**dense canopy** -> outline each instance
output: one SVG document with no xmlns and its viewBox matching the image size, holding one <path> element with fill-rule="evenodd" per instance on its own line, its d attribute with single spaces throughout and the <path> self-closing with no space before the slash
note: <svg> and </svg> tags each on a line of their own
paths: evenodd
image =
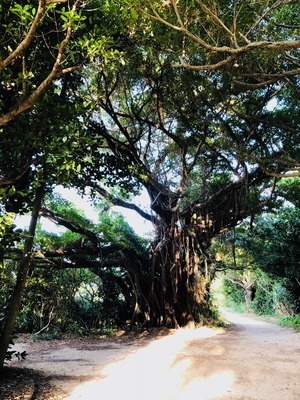
<svg viewBox="0 0 300 400">
<path fill-rule="evenodd" d="M 16 285 L 8 315 L 18 309 L 28 270 L 36 264 L 36 250 L 41 251 L 44 265 L 53 266 L 60 259 L 61 265 L 93 268 L 109 283 L 107 268 L 123 271 L 117 278 L 127 301 L 132 323 L 155 326 L 164 325 L 175 327 L 196 323 L 210 314 L 209 287 L 214 274 L 214 262 L 208 254 L 212 239 L 243 220 L 276 206 L 276 184 L 288 177 L 299 175 L 299 72 L 300 22 L 297 1 L 174 1 L 41 1 L 30 4 L 26 1 L 12 2 L 7 0 L 1 3 L 1 45 L 0 134 L 1 255 L 2 261 L 17 243 L 11 225 L 14 215 L 33 210 L 30 234 L 25 241 L 19 269 L 20 285 Z M 99 229 L 71 219 L 65 209 L 62 215 L 45 196 L 59 184 L 89 193 L 94 200 L 105 199 L 102 214 L 112 205 L 130 208 L 154 224 L 155 234 L 148 247 L 133 239 L 125 243 L 109 241 Z M 34 248 L 35 223 L 40 214 L 50 218 L 86 239 L 69 248 L 43 250 Z M 151 209 L 147 210 L 137 206 L 132 199 L 143 188 L 149 196 Z M 4 327 L 2 337 L 9 334 L 17 313 L 13 313 L 9 329 Z"/>
</svg>

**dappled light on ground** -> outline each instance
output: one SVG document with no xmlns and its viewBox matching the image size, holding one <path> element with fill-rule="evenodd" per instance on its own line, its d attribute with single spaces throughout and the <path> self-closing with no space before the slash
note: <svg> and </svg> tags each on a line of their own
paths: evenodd
<svg viewBox="0 0 300 400">
<path fill-rule="evenodd" d="M 249 314 L 244 316 L 241 314 L 237 314 L 233 312 L 231 312 L 225 309 L 222 309 L 222 313 L 225 318 L 232 323 L 236 324 L 234 325 L 252 326 L 256 327 L 261 326 L 265 326 L 268 324 L 267 323 L 252 316 L 252 318 L 249 318 Z"/>
<path fill-rule="evenodd" d="M 224 395 L 229 392 L 233 381 L 233 373 L 230 371 L 225 371 L 219 373 L 210 375 L 206 378 L 193 380 L 190 384 L 182 388 L 181 392 L 174 396 L 174 400 L 199 399 L 204 400 L 213 398 Z"/>
<path fill-rule="evenodd" d="M 212 338 L 223 332 L 219 330 L 213 330 L 205 328 L 191 330 L 179 330 L 168 336 L 157 340 L 145 347 L 134 351 L 127 358 L 109 365 L 100 371 L 103 378 L 87 382 L 77 387 L 67 399 L 72 400 L 86 399 L 93 400 L 102 398 L 115 399 L 132 399 L 181 400 L 195 398 L 207 399 L 225 394 L 229 391 L 233 380 L 233 374 L 229 371 L 215 372 L 199 379 L 198 375 L 193 376 L 190 369 L 192 362 L 188 357 L 184 357 L 184 351 L 189 342 L 193 340 L 199 340 L 200 347 L 202 339 Z M 217 347 L 216 352 L 221 351 Z"/>
</svg>

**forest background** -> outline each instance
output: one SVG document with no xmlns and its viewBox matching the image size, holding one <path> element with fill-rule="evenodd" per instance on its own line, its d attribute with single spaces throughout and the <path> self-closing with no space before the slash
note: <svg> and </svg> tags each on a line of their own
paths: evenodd
<svg viewBox="0 0 300 400">
<path fill-rule="evenodd" d="M 217 276 L 222 276 L 224 290 L 235 304 L 245 303 L 246 308 L 261 313 L 279 313 L 296 325 L 299 321 L 299 135 L 299 26 L 298 1 L 174 1 L 87 1 L 43 0 L 32 2 L 3 0 L 0 6 L 1 23 L 0 156 L 0 203 L 1 311 L 0 366 L 4 363 L 14 330 L 55 333 L 69 329 L 78 332 L 111 329 L 118 327 L 192 326 L 214 320 L 215 314 L 210 285 Z M 99 213 L 99 221 L 90 221 L 80 209 L 56 194 L 54 190 L 59 185 L 89 196 Z M 133 210 L 153 225 L 153 237 L 140 238 L 120 215 L 111 210 L 113 205 Z M 67 229 L 61 235 L 40 230 L 38 220 L 42 216 Z M 16 216 L 29 213 L 31 218 L 28 230 L 17 229 L 14 223 Z M 138 205 L 134 199 L 142 190 L 149 196 L 149 209 Z"/>
</svg>

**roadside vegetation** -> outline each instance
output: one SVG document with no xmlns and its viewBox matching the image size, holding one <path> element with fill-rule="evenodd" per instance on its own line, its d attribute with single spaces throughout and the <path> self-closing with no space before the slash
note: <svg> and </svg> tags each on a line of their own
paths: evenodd
<svg viewBox="0 0 300 400">
<path fill-rule="evenodd" d="M 214 243 L 213 247 L 219 278 L 221 283 L 219 287 L 222 305 L 238 312 L 250 312 L 265 317 L 276 318 L 279 324 L 289 326 L 300 329 L 300 300 L 299 279 L 300 235 L 300 215 L 297 196 L 293 193 L 297 180 L 291 180 L 287 182 L 289 186 L 289 193 L 285 190 L 288 186 L 284 186 L 285 202 L 277 211 L 260 215 L 253 220 L 246 221 L 231 231 L 219 237 Z"/>
<path fill-rule="evenodd" d="M 115 267 L 115 258 L 100 267 L 90 255 L 81 255 L 78 261 L 75 256 L 73 264 L 66 265 L 60 253 L 65 254 L 68 249 L 75 254 L 77 246 L 85 246 L 88 254 L 89 242 L 84 243 L 81 234 L 66 230 L 59 234 L 43 231 L 38 226 L 35 246 L 36 250 L 33 267 L 28 276 L 21 308 L 16 323 L 15 331 L 31 333 L 36 337 L 44 340 L 58 337 L 61 333 L 72 332 L 82 336 L 92 333 L 103 335 L 138 326 L 132 319 L 134 308 L 133 294 L 129 291 L 130 283 L 126 277 L 126 269 L 119 259 L 119 268 Z M 223 306 L 237 312 L 245 313 L 249 312 L 265 317 L 275 318 L 281 324 L 300 329 L 299 273 L 298 269 L 300 232 L 300 212 L 297 206 L 297 199 L 291 190 L 284 193 L 286 205 L 278 204 L 278 209 L 273 212 L 256 216 L 254 220 L 247 220 L 238 226 L 215 238 L 209 252 L 210 263 L 214 266 L 213 277 L 220 282 L 217 291 L 213 290 L 213 301 L 211 318 L 217 323 L 217 306 Z M 104 204 L 99 204 L 99 222 L 93 222 L 86 219 L 83 212 L 59 196 L 48 198 L 49 205 L 63 215 L 68 217 L 68 223 L 82 229 L 89 229 L 91 233 L 101 232 L 102 248 L 114 246 L 122 251 L 130 246 L 140 255 L 146 256 L 151 241 L 138 237 L 120 213 L 103 211 Z M 2 269 L 0 295 L 1 309 L 5 310 L 5 301 L 7 294 L 13 290 L 20 254 L 18 247 L 22 248 L 25 231 L 15 230 L 19 235 L 19 244 L 5 259 L 5 268 Z M 290 178 L 289 183 L 293 189 L 298 183 L 298 179 Z"/>
</svg>

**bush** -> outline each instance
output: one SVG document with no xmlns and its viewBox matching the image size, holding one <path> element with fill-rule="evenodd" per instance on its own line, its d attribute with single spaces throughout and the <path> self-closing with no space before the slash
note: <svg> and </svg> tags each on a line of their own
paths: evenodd
<svg viewBox="0 0 300 400">
<path fill-rule="evenodd" d="M 272 315 L 274 314 L 274 310 L 273 293 L 261 288 L 259 285 L 256 290 L 255 297 L 251 304 L 251 305 L 253 312 L 259 315 Z"/>
<path fill-rule="evenodd" d="M 53 271 L 49 272 L 36 269 L 27 279 L 26 288 L 20 311 L 17 318 L 16 329 L 17 332 L 28 332 L 32 333 L 41 331 L 45 333 L 70 331 L 82 335 L 87 331 L 103 329 L 104 325 L 109 328 L 123 325 L 126 316 L 124 312 L 125 300 L 120 294 L 120 290 L 113 281 L 106 281 L 104 286 L 102 280 L 96 275 L 87 269 L 77 270 Z"/>
<path fill-rule="evenodd" d="M 297 330 L 298 331 L 300 331 L 300 314 L 298 314 L 294 316 L 285 315 L 278 318 L 279 324 L 283 326 L 288 326 L 293 328 Z"/>
<path fill-rule="evenodd" d="M 233 310 L 233 311 L 245 313 L 247 312 L 247 310 L 245 302 L 245 293 L 244 289 L 226 279 L 223 279 L 222 284 L 222 294 L 224 297 L 224 306 L 229 308 Z"/>
</svg>

